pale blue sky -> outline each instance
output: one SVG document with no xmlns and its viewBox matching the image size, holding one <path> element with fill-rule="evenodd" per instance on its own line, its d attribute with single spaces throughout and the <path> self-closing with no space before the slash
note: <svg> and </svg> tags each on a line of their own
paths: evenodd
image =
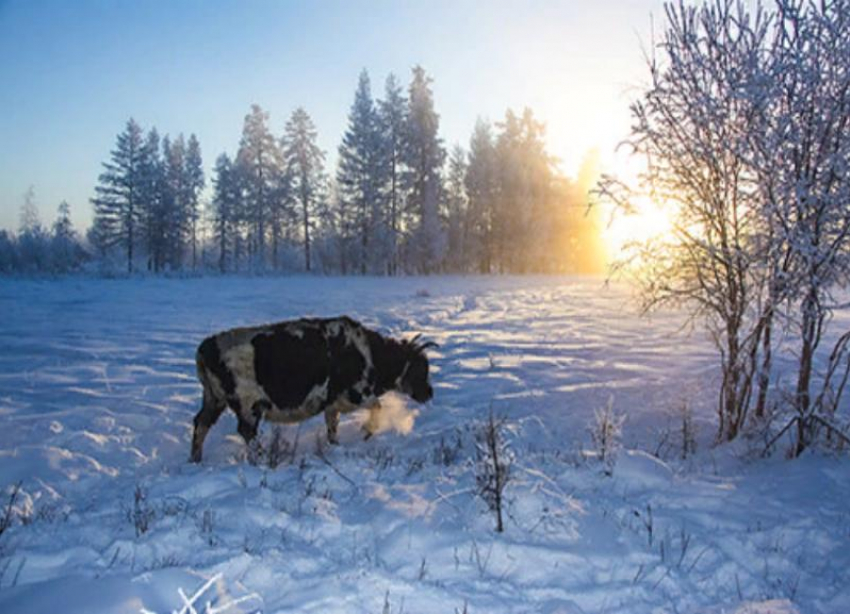
<svg viewBox="0 0 850 614">
<path fill-rule="evenodd" d="M 68 200 L 78 229 L 90 224 L 92 188 L 117 135 L 131 115 L 146 129 L 155 124 L 161 133 L 197 133 L 208 172 L 219 152 L 235 152 L 244 116 L 254 101 L 271 113 L 272 128 L 280 135 L 287 116 L 299 104 L 306 108 L 318 126 L 320 143 L 334 162 L 360 69 L 369 69 L 375 95 L 380 95 L 387 72 L 394 71 L 406 85 L 412 65 L 422 64 L 433 78 L 442 136 L 448 145 L 467 142 L 477 115 L 497 121 L 508 107 L 530 106 L 547 125 L 551 151 L 562 158 L 564 171 L 572 174 L 587 148 L 599 146 L 605 158 L 629 129 L 628 104 L 647 75 L 640 46 L 649 42 L 651 13 L 658 23 L 663 6 L 656 0 L 535 0 L 330 1 L 236 1 L 0 0 L 0 228 L 17 228 L 19 208 L 28 187 L 33 184 L 42 219 L 49 224 L 61 199 Z"/>
</svg>

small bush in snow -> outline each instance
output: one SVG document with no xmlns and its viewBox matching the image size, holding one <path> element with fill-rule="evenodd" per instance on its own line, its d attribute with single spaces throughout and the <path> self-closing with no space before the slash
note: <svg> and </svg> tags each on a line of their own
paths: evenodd
<svg viewBox="0 0 850 614">
<path fill-rule="evenodd" d="M 434 464 L 448 467 L 456 463 L 460 455 L 463 445 L 462 433 L 459 429 L 455 429 L 454 435 L 451 441 L 447 441 L 445 437 L 441 435 L 439 443 L 433 452 L 433 460 Z"/>
<path fill-rule="evenodd" d="M 8 501 L 0 516 L 0 537 L 10 528 L 14 520 L 15 514 L 15 504 L 21 489 L 21 482 L 17 482 L 10 490 Z"/>
<path fill-rule="evenodd" d="M 596 452 L 600 461 L 605 467 L 606 476 L 613 472 L 613 466 L 616 461 L 616 456 L 621 446 L 622 429 L 626 416 L 616 414 L 613 408 L 613 397 L 611 397 L 606 405 L 594 411 L 594 421 L 590 429 L 591 438 Z"/>
<path fill-rule="evenodd" d="M 476 463 L 475 468 L 477 489 L 477 493 L 486 503 L 496 518 L 496 532 L 503 532 L 504 528 L 503 519 L 504 491 L 511 477 L 512 456 L 507 446 L 502 432 L 505 424 L 504 418 L 495 418 L 492 410 L 486 423 L 478 425 L 475 431 L 476 449 Z"/>
<path fill-rule="evenodd" d="M 680 427 L 679 431 L 680 439 L 680 455 L 682 460 L 686 460 L 690 456 L 696 453 L 696 430 L 691 409 L 688 403 L 682 403 L 679 414 L 680 420 Z"/>
<path fill-rule="evenodd" d="M 147 500 L 147 492 L 142 486 L 137 485 L 134 492 L 134 499 L 133 508 L 130 514 L 130 519 L 134 527 L 136 536 L 138 538 L 149 530 L 155 516 L 155 511 L 149 504 Z"/>
</svg>

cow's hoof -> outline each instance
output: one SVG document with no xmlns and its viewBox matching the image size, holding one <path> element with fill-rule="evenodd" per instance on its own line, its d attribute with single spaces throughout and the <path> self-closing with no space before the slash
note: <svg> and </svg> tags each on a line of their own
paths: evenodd
<svg viewBox="0 0 850 614">
<path fill-rule="evenodd" d="M 339 441 L 338 437 L 334 436 L 334 437 L 329 436 L 328 439 L 328 443 L 331 445 L 339 445 Z"/>
<path fill-rule="evenodd" d="M 368 441 L 373 435 L 374 434 L 370 431 L 364 429 L 364 434 L 363 439 L 364 441 Z"/>
</svg>

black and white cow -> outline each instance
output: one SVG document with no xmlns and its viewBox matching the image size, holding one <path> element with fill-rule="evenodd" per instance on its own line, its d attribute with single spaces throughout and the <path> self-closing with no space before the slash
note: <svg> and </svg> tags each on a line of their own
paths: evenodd
<svg viewBox="0 0 850 614">
<path fill-rule="evenodd" d="M 336 443 L 340 414 L 362 407 L 370 408 L 370 418 L 364 427 L 369 438 L 377 424 L 375 413 L 381 408 L 377 398 L 387 391 L 400 391 L 420 403 L 432 399 L 433 390 L 429 382 L 429 365 L 425 350 L 437 345 L 431 342 L 421 344 L 417 339 L 401 341 L 385 337 L 347 317 L 326 319 L 302 319 L 255 327 L 232 329 L 207 338 L 199 346 L 196 357 L 198 376 L 203 386 L 203 404 L 194 421 L 191 461 L 201 461 L 203 444 L 209 430 L 228 406 L 237 414 L 238 431 L 248 444 L 256 436 L 260 420 L 287 423 L 299 422 L 324 412 L 329 442 Z"/>
</svg>

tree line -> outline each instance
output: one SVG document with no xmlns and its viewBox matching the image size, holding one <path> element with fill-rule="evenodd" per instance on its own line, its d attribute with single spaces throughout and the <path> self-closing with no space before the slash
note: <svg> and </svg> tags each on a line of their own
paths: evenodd
<svg viewBox="0 0 850 614">
<path fill-rule="evenodd" d="M 282 136 L 272 133 L 269 112 L 254 104 L 244 119 L 241 139 L 234 154 L 221 153 L 216 160 L 211 181 L 211 195 L 204 208 L 201 202 L 205 180 L 198 138 L 161 138 L 154 127 L 146 133 L 133 119 L 128 122 L 100 176 L 93 201 L 94 221 L 88 236 L 94 255 L 101 261 L 123 261 L 128 272 L 143 268 L 153 272 L 206 268 L 226 272 L 307 272 L 386 275 L 450 272 L 511 273 L 599 270 L 599 226 L 594 215 L 586 216 L 588 176 L 573 182 L 561 174 L 546 148 L 544 127 L 528 109 L 519 114 L 510 110 L 495 126 L 481 119 L 476 124 L 467 149 L 457 146 L 448 151 L 439 133 L 440 117 L 436 111 L 430 77 L 417 65 L 405 90 L 394 75 L 387 76 L 381 100 L 373 98 L 368 71 L 361 72 L 339 148 L 335 173 L 326 170 L 326 153 L 317 145 L 317 129 L 307 111 L 300 106 L 288 118 Z"/>
<path fill-rule="evenodd" d="M 24 196 L 20 212 L 19 232 L 15 234 L 0 228 L 0 274 L 22 273 L 27 274 L 65 274 L 79 271 L 89 261 L 89 255 L 80 236 L 73 227 L 70 217 L 70 206 L 65 200 L 59 204 L 55 220 L 52 225 L 46 226 L 42 223 L 36 203 L 34 187 L 30 186 Z"/>
</svg>

